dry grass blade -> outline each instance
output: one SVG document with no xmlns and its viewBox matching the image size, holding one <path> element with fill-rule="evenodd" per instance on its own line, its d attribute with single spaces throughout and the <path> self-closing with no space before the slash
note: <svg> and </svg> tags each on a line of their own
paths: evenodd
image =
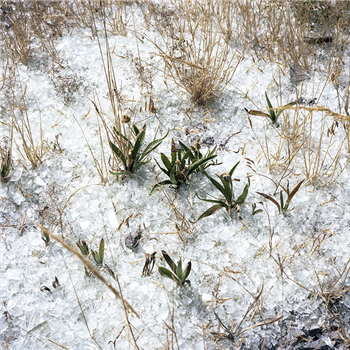
<svg viewBox="0 0 350 350">
<path fill-rule="evenodd" d="M 58 242 L 68 250 L 79 258 L 88 269 L 103 283 L 108 287 L 119 300 L 121 300 L 123 307 L 125 306 L 128 309 L 132 312 L 138 317 L 139 317 L 139 315 L 127 301 L 121 297 L 120 293 L 97 271 L 90 262 L 90 261 L 85 258 L 78 250 L 72 247 L 61 239 L 61 238 L 55 235 L 48 230 L 40 224 L 34 223 L 35 225 L 41 229 L 44 234 L 48 235 L 52 238 Z"/>
</svg>

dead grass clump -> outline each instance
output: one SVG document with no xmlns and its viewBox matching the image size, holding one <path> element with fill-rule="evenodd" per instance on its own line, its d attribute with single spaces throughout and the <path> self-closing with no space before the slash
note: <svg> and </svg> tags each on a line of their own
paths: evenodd
<svg viewBox="0 0 350 350">
<path fill-rule="evenodd" d="M 169 77 L 179 86 L 188 92 L 195 103 L 204 104 L 214 97 L 220 95 L 234 74 L 243 57 L 245 48 L 232 50 L 211 12 L 211 2 L 205 2 L 201 4 L 194 2 L 181 1 L 172 3 L 172 7 L 159 6 L 148 1 L 148 11 L 152 14 L 153 20 L 148 20 L 148 25 L 152 26 L 160 33 L 163 42 L 158 44 L 153 40 L 148 38 L 156 47 L 165 64 L 165 74 Z"/>
</svg>

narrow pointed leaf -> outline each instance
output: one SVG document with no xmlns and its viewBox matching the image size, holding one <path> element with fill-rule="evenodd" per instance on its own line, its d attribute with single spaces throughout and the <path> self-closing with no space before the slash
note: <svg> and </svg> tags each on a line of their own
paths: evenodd
<svg viewBox="0 0 350 350">
<path fill-rule="evenodd" d="M 218 211 L 224 207 L 220 204 L 218 204 L 211 207 L 201 214 L 200 217 L 194 222 L 197 222 L 202 219 L 206 217 L 210 216 L 214 214 Z"/>
<path fill-rule="evenodd" d="M 174 273 L 176 274 L 176 268 L 177 268 L 175 264 L 168 254 L 164 251 L 162 249 L 162 254 L 167 263 Z"/>
<path fill-rule="evenodd" d="M 159 168 L 167 175 L 169 175 L 170 171 L 166 169 L 165 169 L 162 167 L 160 165 L 156 159 L 154 159 L 156 162 Z"/>
<path fill-rule="evenodd" d="M 172 272 L 167 269 L 163 267 L 159 267 L 158 270 L 161 275 L 165 277 L 167 277 L 171 279 L 177 283 L 178 284 L 179 284 L 179 280 Z"/>
<path fill-rule="evenodd" d="M 225 197 L 225 190 L 223 186 L 218 182 L 207 174 L 204 170 L 201 170 L 201 171 L 212 183 Z"/>
<path fill-rule="evenodd" d="M 163 186 L 168 185 L 173 185 L 173 184 L 170 180 L 166 180 L 161 182 L 160 182 L 155 185 L 152 189 L 150 193 L 150 195 L 151 195 L 158 189 Z"/>
<path fill-rule="evenodd" d="M 139 130 L 135 124 L 134 123 L 133 127 L 136 137 L 139 133 Z M 145 127 L 144 125 L 144 129 L 145 131 Z"/>
<path fill-rule="evenodd" d="M 174 165 L 170 172 L 169 176 L 170 178 L 170 182 L 171 180 L 172 184 L 177 185 L 178 183 L 177 179 L 176 181 L 175 175 L 176 165 Z"/>
<path fill-rule="evenodd" d="M 144 130 L 139 133 L 135 142 L 134 148 L 132 150 L 132 156 L 135 161 L 137 159 L 141 149 L 141 147 L 144 141 L 145 137 L 145 130 Z"/>
<path fill-rule="evenodd" d="M 161 153 L 161 158 L 163 162 L 164 166 L 165 165 L 169 172 L 170 172 L 173 166 L 170 162 L 166 155 L 163 153 Z M 175 163 L 174 161 L 173 165 Z"/>
<path fill-rule="evenodd" d="M 265 94 L 268 106 L 270 110 L 269 109 L 270 117 L 273 123 L 275 123 L 277 120 L 276 116 L 275 111 L 272 110 L 273 107 L 268 97 L 266 91 Z"/>
<path fill-rule="evenodd" d="M 203 158 L 197 161 L 191 165 L 189 167 L 188 171 L 188 175 L 195 171 L 203 165 L 207 163 L 212 159 L 216 157 L 217 157 L 217 155 L 213 155 L 205 158 Z"/>
<path fill-rule="evenodd" d="M 249 184 L 246 184 L 242 193 L 237 199 L 235 202 L 235 204 L 243 204 L 248 194 L 249 188 L 250 187 Z"/>
<path fill-rule="evenodd" d="M 280 205 L 274 198 L 269 195 L 262 193 L 258 192 L 256 192 L 260 195 L 274 203 L 278 208 L 279 212 L 280 213 L 281 213 L 281 209 Z"/>
<path fill-rule="evenodd" d="M 215 203 L 220 205 L 226 208 L 227 209 L 228 209 L 228 205 L 224 202 L 219 200 L 214 200 L 206 199 L 202 198 L 197 195 L 197 197 L 201 200 L 206 202 Z"/>
<path fill-rule="evenodd" d="M 305 179 L 301 181 L 294 187 L 294 188 L 289 195 L 287 199 L 286 204 L 290 205 L 288 204 L 290 203 L 292 199 L 300 188 L 300 187 L 305 180 Z"/>
<path fill-rule="evenodd" d="M 282 191 L 280 191 L 280 203 L 282 210 L 286 208 L 284 208 L 284 203 Z"/>
<path fill-rule="evenodd" d="M 155 140 L 148 145 L 145 149 L 143 153 L 143 155 L 140 159 L 142 160 L 145 157 L 150 153 L 155 150 L 168 135 L 169 131 L 168 131 L 165 136 L 159 139 Z"/>
<path fill-rule="evenodd" d="M 182 278 L 182 282 L 184 282 L 188 277 L 191 271 L 191 262 L 189 262 L 186 267 L 183 273 Z"/>
<path fill-rule="evenodd" d="M 237 162 L 229 172 L 229 175 L 232 177 L 233 174 L 240 162 L 241 161 Z"/>
<path fill-rule="evenodd" d="M 176 274 L 179 279 L 182 280 L 183 271 L 182 268 L 182 261 L 180 257 L 180 261 L 179 259 L 178 264 L 176 270 Z"/>
<path fill-rule="evenodd" d="M 122 162 L 125 168 L 126 170 L 127 168 L 127 164 L 125 158 L 123 154 L 118 147 L 111 142 L 110 141 L 110 146 L 112 149 L 112 150 Z"/>
<path fill-rule="evenodd" d="M 105 244 L 104 243 L 104 239 L 102 238 L 100 242 L 99 249 L 99 256 L 101 263 L 102 264 L 104 257 L 104 248 Z"/>
<path fill-rule="evenodd" d="M 191 151 L 185 144 L 180 141 L 179 142 L 179 143 L 182 149 L 187 153 L 189 158 L 192 160 L 196 159 L 195 158 Z"/>
<path fill-rule="evenodd" d="M 232 187 L 231 189 L 229 182 L 224 179 L 220 176 L 217 175 L 221 182 L 222 182 L 225 192 L 225 198 L 228 204 L 229 202 L 229 205 L 232 201 L 232 197 L 233 193 L 232 192 Z"/>
<path fill-rule="evenodd" d="M 248 112 L 248 114 L 256 116 L 262 116 L 270 118 L 270 115 L 261 111 L 254 110 L 250 110 L 246 112 Z"/>
<path fill-rule="evenodd" d="M 172 163 L 173 165 L 176 161 L 176 157 L 175 144 L 175 143 L 173 139 L 172 138 L 171 151 L 171 155 Z"/>
</svg>

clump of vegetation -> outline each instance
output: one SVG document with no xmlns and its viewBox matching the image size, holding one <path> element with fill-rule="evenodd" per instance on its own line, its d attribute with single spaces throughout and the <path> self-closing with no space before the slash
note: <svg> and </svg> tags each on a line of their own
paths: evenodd
<svg viewBox="0 0 350 350">
<path fill-rule="evenodd" d="M 124 167 L 124 170 L 120 172 L 111 172 L 112 174 L 117 175 L 128 175 L 132 174 L 136 171 L 142 166 L 148 163 L 151 160 L 147 160 L 147 158 L 151 152 L 155 150 L 167 136 L 168 132 L 162 139 L 155 140 L 148 144 L 146 148 L 142 152 L 141 149 L 145 138 L 146 132 L 146 124 L 140 131 L 135 124 L 132 126 L 132 130 L 134 141 L 132 142 L 129 138 L 122 134 L 114 127 L 114 135 L 115 143 L 110 141 L 110 146 L 112 150 L 117 157 L 122 163 Z M 117 142 L 118 146 L 115 144 Z"/>
<path fill-rule="evenodd" d="M 177 283 L 177 285 L 183 287 L 186 283 L 190 285 L 190 281 L 186 279 L 189 275 L 191 271 L 191 261 L 187 263 L 185 270 L 182 269 L 182 262 L 181 257 L 176 265 L 173 260 L 170 257 L 165 251 L 162 251 L 162 254 L 165 260 L 171 269 L 171 271 L 164 267 L 159 267 L 158 270 L 161 275 L 165 277 L 167 277 L 171 279 Z"/>
<path fill-rule="evenodd" d="M 233 167 L 229 172 L 230 173 L 225 172 L 219 176 L 220 175 L 216 175 L 221 182 L 221 184 L 213 178 L 207 174 L 203 169 L 202 172 L 210 181 L 215 187 L 218 190 L 224 195 L 224 200 L 211 200 L 198 197 L 201 200 L 215 204 L 200 215 L 196 222 L 204 218 L 212 215 L 223 208 L 225 208 L 228 212 L 230 217 L 232 218 L 232 213 L 233 209 L 235 209 L 239 218 L 241 219 L 240 212 L 240 207 L 244 202 L 248 194 L 249 189 L 250 185 L 250 181 L 248 177 L 248 182 L 245 186 L 241 195 L 236 199 L 234 199 L 234 195 L 232 181 L 232 176 L 239 163 L 238 161 Z"/>
<path fill-rule="evenodd" d="M 208 162 L 216 157 L 216 146 L 213 150 L 209 150 L 204 156 L 200 151 L 199 139 L 194 146 L 188 147 L 181 142 L 179 142 L 180 148 L 176 150 L 175 141 L 172 138 L 171 149 L 171 155 L 170 160 L 165 154 L 161 153 L 161 158 L 165 168 L 159 165 L 157 161 L 156 162 L 159 167 L 170 179 L 157 183 L 151 190 L 151 195 L 162 186 L 169 185 L 175 185 L 177 190 L 182 184 L 186 182 L 191 174 L 205 168 Z"/>
</svg>

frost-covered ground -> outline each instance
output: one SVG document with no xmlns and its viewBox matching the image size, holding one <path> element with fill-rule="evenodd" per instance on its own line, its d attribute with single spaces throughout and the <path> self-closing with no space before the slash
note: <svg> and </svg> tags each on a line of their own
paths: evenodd
<svg viewBox="0 0 350 350">
<path fill-rule="evenodd" d="M 125 103 L 137 110 L 144 106 L 140 81 L 135 72 L 137 52 L 154 77 L 152 94 L 157 113 L 151 113 L 145 108 L 134 116 L 138 126 L 147 125 L 146 144 L 152 140 L 159 126 L 157 138 L 169 131 L 169 135 L 151 156 L 159 160 L 161 152 L 170 154 L 171 138 L 193 144 L 199 137 L 204 151 L 205 143 L 219 146 L 217 161 L 221 164 L 206 169 L 211 175 L 226 172 L 239 161 L 234 177 L 235 194 L 240 195 L 249 176 L 251 184 L 246 202 L 241 209 L 241 221 L 234 212 L 232 221 L 222 209 L 214 215 L 192 224 L 211 204 L 199 200 L 196 195 L 218 197 L 217 191 L 201 173 L 193 175 L 190 183 L 176 192 L 170 187 L 149 196 L 152 185 L 165 178 L 153 160 L 134 175 L 118 181 L 114 175 L 102 185 L 82 130 L 96 158 L 101 155 L 99 123 L 92 101 L 99 100 L 105 116 L 112 116 L 105 76 L 98 43 L 89 30 L 80 28 L 58 40 L 56 49 L 65 59 L 64 75 L 74 76 L 80 87 L 71 101 L 67 101 L 50 79 L 48 63 L 38 49 L 28 66 L 19 65 L 20 85 L 26 88 L 26 107 L 35 141 L 39 142 L 40 112 L 45 140 L 50 147 L 41 164 L 34 170 L 21 159 L 15 147 L 14 166 L 8 182 L 1 185 L 1 319 L 0 344 L 3 349 L 114 349 L 135 348 L 120 301 L 95 277 L 86 277 L 80 260 L 53 240 L 46 246 L 33 222 L 39 223 L 46 214 L 44 225 L 50 230 L 64 208 L 62 219 L 54 232 L 73 246 L 80 237 L 96 251 L 101 238 L 105 240 L 105 263 L 115 271 L 124 297 L 140 316 L 129 313 L 128 318 L 139 349 L 163 349 L 167 348 L 192 349 L 234 348 L 256 349 L 277 347 L 282 333 L 284 341 L 304 332 L 312 325 L 330 325 L 330 318 L 323 297 L 347 266 L 350 249 L 350 205 L 349 166 L 332 184 L 321 186 L 329 180 L 325 177 L 303 185 L 291 202 L 287 215 L 279 215 L 276 205 L 256 193 L 273 195 L 280 180 L 284 187 L 289 179 L 291 189 L 306 176 L 301 152 L 287 170 L 281 166 L 269 171 L 266 156 L 272 161 L 280 140 L 281 127 L 272 127 L 264 117 L 250 116 L 253 132 L 244 108 L 266 110 L 265 90 L 274 106 L 297 100 L 295 85 L 290 82 L 289 68 L 277 63 L 254 62 L 247 52 L 224 92 L 207 107 L 193 106 L 189 96 L 169 80 L 164 85 L 163 63 L 150 42 L 138 40 L 130 31 L 126 36 L 108 35 L 116 81 L 126 99 L 136 101 Z M 298 92 L 306 101 L 317 97 L 317 105 L 338 112 L 337 93 L 334 84 L 327 82 L 327 44 L 319 47 L 321 59 L 310 73 L 310 79 L 298 87 Z M 181 289 L 158 273 L 158 266 L 165 266 L 160 251 L 164 250 L 177 260 L 180 256 L 184 263 L 192 261 L 191 284 Z M 316 154 L 324 119 L 326 131 L 334 121 L 320 112 L 313 112 L 311 147 Z M 345 333 L 349 333 L 350 297 L 349 293 L 336 300 Z M 125 247 L 124 236 L 140 227 L 143 231 L 140 246 L 135 252 Z M 146 253 L 156 252 L 156 267 L 150 277 L 141 277 Z M 330 152 L 334 157 L 345 134 L 340 125 L 333 136 Z M 219 320 L 234 333 L 234 339 L 218 340 L 211 332 L 225 332 Z M 10 120 L 12 110 L 1 92 L 2 121 Z M 344 273 L 333 290 L 349 287 L 349 279 Z M 344 142 L 338 166 L 345 166 L 349 156 Z M 350 52 L 348 48 L 344 57 L 344 72 L 349 72 Z M 136 26 L 141 25 L 142 13 L 136 9 L 134 16 Z M 252 216 L 252 202 L 264 211 Z M 330 137 L 325 130 L 322 147 L 327 148 Z M 102 271 L 104 277 L 117 286 L 107 271 Z M 56 275 L 61 285 L 57 288 L 51 287 Z M 98 37 L 105 52 L 105 40 L 102 32 Z M 104 150 L 108 157 L 111 152 L 104 138 Z M 242 331 L 261 322 L 272 321 L 267 324 Z M 174 204 L 183 216 L 174 215 Z M 280 163 L 288 156 L 284 148 Z M 325 334 L 323 346 L 330 342 Z M 127 225 L 123 220 L 133 214 Z M 281 118 L 280 124 L 286 123 L 287 117 Z M 15 140 L 20 145 L 20 140 L 15 132 Z M 50 291 L 40 290 L 45 285 Z M 279 189 L 275 198 L 279 201 Z"/>
</svg>

